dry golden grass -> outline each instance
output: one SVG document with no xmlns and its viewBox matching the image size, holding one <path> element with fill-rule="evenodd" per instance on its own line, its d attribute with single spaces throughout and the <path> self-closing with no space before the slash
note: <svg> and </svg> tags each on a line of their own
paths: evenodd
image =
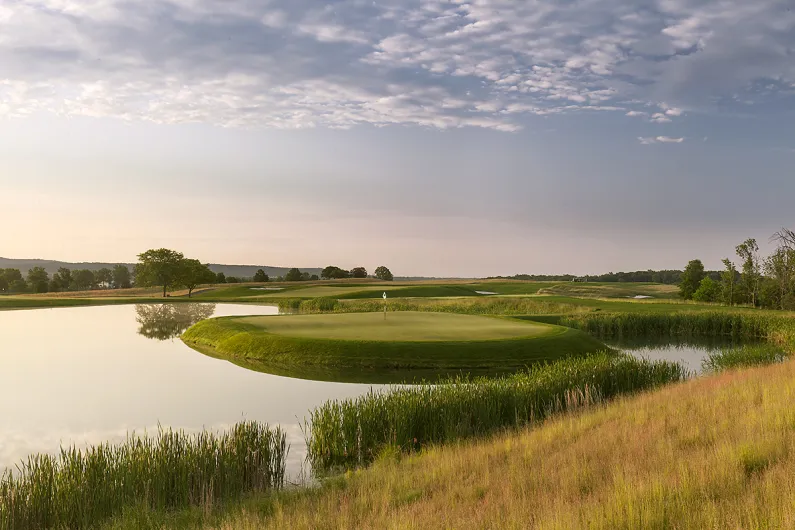
<svg viewBox="0 0 795 530">
<path fill-rule="evenodd" d="M 388 528 L 542 528 L 547 529 L 614 528 L 794 528 L 795 520 L 795 362 L 700 379 L 620 401 L 609 406 L 554 420 L 539 429 L 477 442 L 431 449 L 424 454 L 398 460 L 384 459 L 365 470 L 352 473 L 329 486 L 267 501 L 268 518 L 239 512 L 218 528 L 226 530 L 262 528 L 363 529 Z"/>
</svg>

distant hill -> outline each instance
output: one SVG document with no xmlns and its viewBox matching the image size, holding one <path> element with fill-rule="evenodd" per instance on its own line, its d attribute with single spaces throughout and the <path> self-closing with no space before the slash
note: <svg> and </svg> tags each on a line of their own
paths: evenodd
<svg viewBox="0 0 795 530">
<path fill-rule="evenodd" d="M 77 263 L 38 259 L 12 259 L 0 257 L 0 268 L 12 268 L 19 269 L 24 276 L 31 267 L 43 267 L 51 276 L 60 268 L 98 270 L 102 268 L 112 268 L 119 263 L 85 262 Z M 289 267 L 280 267 L 253 265 L 237 265 L 209 264 L 210 269 L 215 273 L 222 272 L 227 276 L 246 278 L 252 277 L 258 269 L 261 269 L 272 278 L 285 275 L 290 269 Z M 300 268 L 301 271 L 319 275 L 322 268 Z M 129 267 L 132 272 L 134 263 L 120 263 Z"/>
</svg>

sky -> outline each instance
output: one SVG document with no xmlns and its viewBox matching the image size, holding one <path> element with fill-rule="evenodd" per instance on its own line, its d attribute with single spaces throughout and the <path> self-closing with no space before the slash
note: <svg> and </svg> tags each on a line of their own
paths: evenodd
<svg viewBox="0 0 795 530">
<path fill-rule="evenodd" d="M 766 251 L 771 233 L 795 225 L 795 9 L 792 0 L 392 0 L 380 1 L 346 0 L 1 0 L 0 11 L 0 257 L 129 262 L 147 248 L 170 247 L 206 262 L 290 266 L 388 267 L 398 276 L 481 276 L 681 268 L 694 257 L 715 269 L 745 238 L 754 237 Z"/>
</svg>

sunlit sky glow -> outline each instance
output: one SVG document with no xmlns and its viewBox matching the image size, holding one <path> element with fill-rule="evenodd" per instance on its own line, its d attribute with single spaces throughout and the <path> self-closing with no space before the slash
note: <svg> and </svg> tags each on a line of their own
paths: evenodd
<svg viewBox="0 0 795 530">
<path fill-rule="evenodd" d="M 795 7 L 790 0 L 705 0 L 459 1 L 151 0 L 3 0 L 0 9 L 0 256 L 88 261 L 131 261 L 147 247 L 169 246 L 208 262 L 309 266 L 388 266 L 398 275 L 470 276 L 682 267 L 689 258 L 700 257 L 712 268 L 747 236 L 764 242 L 775 229 L 795 226 Z"/>
</svg>

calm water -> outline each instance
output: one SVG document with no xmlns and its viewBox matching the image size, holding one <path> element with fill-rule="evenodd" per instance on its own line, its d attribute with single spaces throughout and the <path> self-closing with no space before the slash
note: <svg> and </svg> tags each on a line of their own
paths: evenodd
<svg viewBox="0 0 795 530">
<path fill-rule="evenodd" d="M 245 418 L 284 426 L 291 446 L 289 466 L 292 475 L 299 470 L 306 453 L 299 425 L 311 409 L 330 398 L 342 398 L 366 393 L 373 385 L 320 382 L 279 377 L 247 370 L 227 362 L 207 357 L 185 346 L 177 336 L 192 323 L 211 316 L 277 314 L 277 307 L 222 304 L 159 304 L 4 311 L 0 311 L 0 384 L 0 468 L 11 467 L 32 452 L 56 452 L 61 445 L 122 441 L 129 430 L 153 432 L 160 425 L 188 430 L 223 429 Z"/>
</svg>

